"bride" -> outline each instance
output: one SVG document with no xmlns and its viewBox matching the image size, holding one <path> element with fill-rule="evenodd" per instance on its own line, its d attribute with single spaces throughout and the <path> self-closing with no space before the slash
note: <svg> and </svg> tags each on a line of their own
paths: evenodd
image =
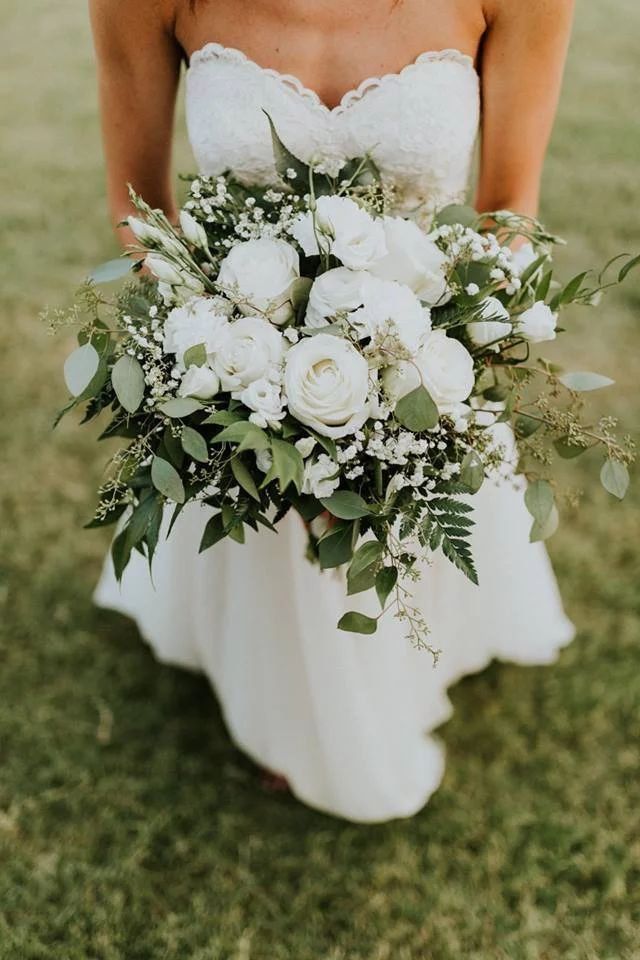
<svg viewBox="0 0 640 960">
<path fill-rule="evenodd" d="M 201 173 L 214 176 L 229 168 L 252 184 L 275 179 L 266 109 L 290 149 L 304 160 L 326 157 L 335 163 L 370 151 L 384 176 L 396 186 L 399 212 L 427 222 L 434 209 L 464 199 L 478 127 L 482 136 L 476 206 L 480 210 L 508 209 L 536 214 L 542 165 L 556 107 L 570 29 L 573 0 L 201 0 L 91 0 L 99 69 L 110 208 L 115 223 L 130 213 L 127 182 L 152 205 L 176 215 L 170 172 L 172 129 L 181 62 L 187 61 L 187 120 L 192 147 Z M 304 559 L 305 531 L 300 520 L 289 513 L 277 537 L 257 536 L 243 547 L 227 539 L 201 556 L 197 551 L 203 521 L 197 505 L 184 511 L 170 539 L 159 546 L 151 584 L 144 558 L 134 557 L 119 587 L 108 559 L 95 595 L 97 603 L 134 617 L 160 661 L 206 672 L 215 688 L 233 741 L 263 767 L 286 779 L 294 795 L 317 809 L 356 821 L 379 821 L 412 815 L 423 806 L 443 776 L 443 747 L 431 732 L 450 715 L 447 687 L 497 657 L 523 664 L 549 664 L 572 636 L 543 545 L 528 543 L 530 519 L 513 484 L 486 484 L 478 496 L 474 547 L 481 586 L 474 587 L 440 555 L 424 572 L 415 597 L 431 626 L 431 643 L 443 652 L 435 669 L 430 656 L 411 647 L 397 621 L 384 621 L 373 638 L 338 632 L 335 625 L 344 608 L 344 588 L 334 573 L 322 573 Z"/>
</svg>

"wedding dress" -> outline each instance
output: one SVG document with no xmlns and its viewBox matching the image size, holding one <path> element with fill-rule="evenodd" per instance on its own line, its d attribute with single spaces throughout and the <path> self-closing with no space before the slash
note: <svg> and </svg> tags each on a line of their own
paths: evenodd
<svg viewBox="0 0 640 960">
<path fill-rule="evenodd" d="M 304 558 L 306 533 L 300 519 L 289 513 L 277 534 L 250 534 L 244 547 L 229 540 L 198 556 L 205 508 L 193 504 L 185 510 L 169 539 L 159 544 L 151 584 L 145 559 L 135 553 L 119 587 L 108 559 L 95 594 L 96 603 L 132 616 L 160 661 L 205 672 L 217 693 L 231 737 L 256 762 L 287 777 L 294 795 L 316 809 L 356 821 L 380 821 L 412 815 L 423 806 L 442 778 L 445 757 L 440 741 L 430 733 L 451 715 L 447 687 L 464 675 L 483 669 L 493 657 L 524 664 L 549 664 L 572 636 L 544 546 L 527 542 L 531 520 L 513 483 L 486 483 L 474 500 L 478 513 L 473 542 L 481 586 L 474 586 L 441 555 L 425 568 L 414 594 L 431 628 L 430 642 L 443 651 L 436 667 L 429 653 L 412 648 L 399 621 L 385 617 L 375 636 L 350 635 L 335 629 L 344 610 L 376 605 L 359 597 L 346 599 L 344 585 L 335 571 L 322 572 Z M 396 185 L 398 211 L 425 219 L 439 206 L 464 200 L 479 116 L 479 81 L 471 59 L 455 50 L 425 53 L 399 73 L 366 80 L 331 109 L 295 78 L 261 67 L 237 51 L 212 42 L 193 55 L 187 78 L 187 118 L 192 145 L 201 173 L 214 176 L 229 168 L 248 182 L 270 182 L 275 178 L 266 109 L 288 147 L 306 161 L 314 157 L 333 163 L 370 151 L 384 176 Z"/>
</svg>

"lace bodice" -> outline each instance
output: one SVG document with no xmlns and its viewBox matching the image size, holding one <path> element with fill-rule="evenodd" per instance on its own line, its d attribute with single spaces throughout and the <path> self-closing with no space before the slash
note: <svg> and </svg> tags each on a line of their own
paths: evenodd
<svg viewBox="0 0 640 960">
<path fill-rule="evenodd" d="M 399 212 L 427 215 L 445 204 L 462 200 L 466 191 L 479 116 L 479 81 L 471 58 L 454 49 L 424 53 L 400 72 L 365 80 L 334 108 L 327 107 L 315 92 L 303 86 L 297 78 L 260 66 L 237 50 L 212 42 L 193 54 L 187 76 L 187 120 L 190 139 L 201 174 L 218 175 L 228 168 L 246 182 L 265 184 L 276 180 L 268 123 L 263 110 L 271 116 L 281 138 L 295 155 L 308 162 L 313 159 L 337 168 L 344 160 L 370 152 L 385 178 L 395 184 Z"/>
</svg>

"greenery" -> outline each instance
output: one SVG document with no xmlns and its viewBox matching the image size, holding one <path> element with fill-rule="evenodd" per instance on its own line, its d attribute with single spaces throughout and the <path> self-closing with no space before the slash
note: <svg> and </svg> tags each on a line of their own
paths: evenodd
<svg viewBox="0 0 640 960">
<path fill-rule="evenodd" d="M 2 410 L 0 580 L 0 960 L 540 960 L 633 960 L 640 955 L 639 801 L 640 595 L 638 484 L 621 504 L 601 490 L 596 459 L 566 460 L 567 481 L 584 489 L 584 506 L 549 543 L 568 609 L 580 632 L 553 669 L 495 665 L 451 690 L 456 713 L 442 731 L 449 758 L 444 783 L 427 808 L 411 820 L 374 827 L 355 826 L 314 813 L 290 797 L 263 793 L 257 770 L 232 746 L 206 680 L 155 663 L 129 620 L 91 608 L 90 597 L 109 532 L 78 532 L 91 511 L 105 456 L 90 431 L 79 432 L 69 417 L 51 434 L 51 418 L 65 392 L 59 371 L 74 339 L 48 337 L 37 315 L 46 303 L 64 308 L 68 292 L 88 269 L 118 253 L 106 226 L 92 59 L 84 6 L 0 1 L 4 54 L 0 96 L 4 159 L 0 172 L 3 212 L 0 287 L 3 302 L 1 402 Z M 636 68 L 640 10 L 633 0 L 582 1 L 545 182 L 544 221 L 570 241 L 563 275 L 638 246 L 637 226 L 640 77 Z M 606 401 L 626 423 L 637 423 L 638 282 L 631 277 L 600 314 L 573 309 L 565 316 L 585 335 L 570 342 L 583 352 L 581 369 L 599 369 L 617 380 Z M 177 169 L 190 168 L 181 138 Z M 562 343 L 547 352 L 561 362 Z"/>
</svg>

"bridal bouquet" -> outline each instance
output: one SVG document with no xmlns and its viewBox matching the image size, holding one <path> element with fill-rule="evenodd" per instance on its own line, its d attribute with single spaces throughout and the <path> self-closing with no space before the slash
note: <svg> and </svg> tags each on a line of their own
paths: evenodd
<svg viewBox="0 0 640 960">
<path fill-rule="evenodd" d="M 633 452 L 630 439 L 616 440 L 612 418 L 583 423 L 581 394 L 613 382 L 597 373 L 564 372 L 546 359 L 531 357 L 531 347 L 560 334 L 559 315 L 570 302 L 596 306 L 602 290 L 625 277 L 640 257 L 619 262 L 613 282 L 583 272 L 563 286 L 554 280 L 551 253 L 555 239 L 535 221 L 504 210 L 481 216 L 468 207 L 452 206 L 438 212 L 426 231 L 412 220 L 392 215 L 394 196 L 369 157 L 353 160 L 337 171 L 303 164 L 285 148 L 272 128 L 276 165 L 282 181 L 275 187 L 249 187 L 228 176 L 194 179 L 177 227 L 134 195 L 138 216 L 127 221 L 137 240 L 132 257 L 102 265 L 82 290 L 73 315 L 81 320 L 78 346 L 64 364 L 71 406 L 86 404 L 85 423 L 107 409 L 111 419 L 101 437 L 124 437 L 127 443 L 114 455 L 91 526 L 121 522 L 111 550 L 119 578 L 135 549 L 152 562 L 167 505 L 174 505 L 167 532 L 188 501 L 204 503 L 201 551 L 228 537 L 242 544 L 247 528 L 274 530 L 289 510 L 297 511 L 309 530 L 309 557 L 324 569 L 344 566 L 347 594 L 375 589 L 382 613 L 392 606 L 417 645 L 425 644 L 427 625 L 413 602 L 409 582 L 418 576 L 419 562 L 439 550 L 476 583 L 472 546 L 473 497 L 485 480 L 524 474 L 529 482 L 521 485 L 532 519 L 531 540 L 549 537 L 558 524 L 554 463 L 598 446 L 604 455 L 601 482 L 616 497 L 624 496 Z M 341 617 L 340 629 L 373 634 L 379 619 L 354 610 Z M 102 285 L 132 270 L 139 274 L 112 298 L 101 293 Z M 528 242 L 514 254 L 510 247 L 517 236 Z"/>
</svg>

